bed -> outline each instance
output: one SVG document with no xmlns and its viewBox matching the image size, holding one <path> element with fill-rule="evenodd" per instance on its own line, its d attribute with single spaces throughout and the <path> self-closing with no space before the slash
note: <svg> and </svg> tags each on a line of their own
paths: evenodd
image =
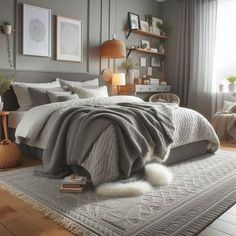
<svg viewBox="0 0 236 236">
<path fill-rule="evenodd" d="M 110 105 L 114 105 L 118 103 L 127 103 L 134 104 L 143 102 L 139 98 L 130 96 L 116 96 L 104 98 L 89 98 L 85 99 L 51 103 L 44 105 L 40 104 L 26 111 L 21 109 L 16 111 L 11 112 L 9 119 L 9 125 L 12 135 L 16 136 L 17 141 L 20 145 L 23 154 L 35 157 L 41 158 L 44 150 L 49 139 L 56 121 L 61 114 L 71 108 L 82 105 L 87 106 L 93 106 L 100 105 L 105 106 Z M 173 112 L 173 121 L 176 131 L 174 132 L 173 141 L 168 152 L 168 157 L 163 162 L 168 165 L 182 161 L 204 153 L 217 151 L 219 143 L 214 131 L 207 121 L 198 113 L 186 108 L 175 108 Z M 99 138 L 94 144 L 92 149 L 89 153 L 88 158 L 80 165 L 89 172 L 95 185 L 108 181 L 112 181 L 119 177 L 119 172 L 118 164 L 114 165 L 110 163 L 119 163 L 118 148 L 116 144 L 116 136 L 113 128 L 109 127 L 103 135 L 103 138 Z M 5 96 L 7 103 L 5 108 L 9 111 L 8 107 L 15 108 L 20 105 L 17 105 L 16 98 L 12 88 Z M 88 83 L 98 76 L 91 75 L 81 75 L 79 80 Z M 97 168 L 101 164 L 100 169 L 104 168 L 104 164 L 110 172 L 102 174 Z M 100 154 L 100 158 L 96 158 L 96 162 L 92 157 L 97 156 L 96 152 Z M 104 144 L 110 143 L 109 150 Z M 43 100 L 36 97 L 36 101 Z M 108 169 L 107 164 L 113 167 Z M 93 87 L 95 84 L 88 84 Z M 102 84 L 100 79 L 100 89 Z M 71 81 L 71 77 L 67 80 Z M 109 162 L 103 161 L 107 159 Z M 34 93 L 39 92 L 35 90 Z M 30 80 L 25 82 L 31 82 Z M 43 82 L 48 82 L 44 80 Z"/>
<path fill-rule="evenodd" d="M 210 179 L 216 176 L 217 180 L 223 180 L 228 170 L 222 170 L 222 162 L 227 162 L 227 168 L 235 169 L 231 164 L 234 157 L 224 158 L 219 157 L 220 154 L 207 156 L 202 159 L 197 159 L 194 161 L 193 157 L 208 153 L 213 153 L 218 149 L 219 141 L 212 127 L 206 119 L 197 113 L 189 109 L 176 107 L 173 110 L 173 121 L 175 128 L 173 139 L 168 156 L 164 161 L 165 164 L 171 165 L 171 169 L 175 170 L 181 180 L 175 179 L 170 188 L 167 185 L 159 190 L 164 190 L 157 199 L 153 199 L 153 205 L 149 209 L 157 209 L 156 205 L 161 198 L 165 199 L 165 193 L 172 189 L 174 192 L 168 195 L 169 199 L 167 202 L 171 203 L 172 200 L 177 198 L 173 198 L 174 194 L 178 195 L 193 190 L 188 186 L 192 180 L 192 187 L 198 182 L 197 188 L 202 185 L 202 177 L 198 177 L 199 170 L 198 165 L 201 165 L 201 174 L 204 176 L 207 168 L 207 175 L 204 180 L 208 183 Z M 105 107 L 119 103 L 138 104 L 143 103 L 138 98 L 127 96 L 122 97 L 100 98 L 85 99 L 77 101 L 68 101 L 53 103 L 37 106 L 25 112 L 12 112 L 11 122 L 9 124 L 14 135 L 16 135 L 17 141 L 26 153 L 31 155 L 40 157 L 45 149 L 57 121 L 63 114 L 71 109 L 83 106 L 84 107 L 96 105 Z M 116 136 L 113 127 L 109 127 L 105 131 L 103 135 L 97 139 L 86 160 L 80 164 L 91 173 L 91 178 L 95 185 L 99 185 L 100 183 L 113 180 L 119 177 L 119 169 L 117 168 L 118 158 L 118 152 L 116 142 Z M 199 226 L 190 233 L 188 232 L 182 235 L 193 235 L 210 222 L 230 206 L 225 206 L 221 204 L 223 208 L 213 216 L 209 210 L 211 217 L 204 217 L 204 223 L 200 227 L 197 221 L 195 224 Z M 206 199 L 219 196 L 212 191 L 208 190 L 200 194 L 201 196 L 208 192 L 210 192 Z M 178 221 L 177 217 L 181 219 L 182 210 L 178 214 L 174 214 L 174 222 Z M 152 193 L 143 196 L 143 199 L 152 202 L 149 198 L 152 198 Z M 114 199 L 114 203 L 121 201 L 128 202 L 138 198 L 127 199 L 119 200 Z M 99 199 L 100 204 L 109 203 L 109 199 Z M 164 217 L 168 219 L 164 224 L 169 225 L 168 210 Z M 214 170 L 216 158 L 217 171 L 212 174 L 212 167 Z M 157 229 L 162 229 L 150 226 L 145 229 Z M 194 206 L 191 201 L 186 201 L 186 204 Z M 171 211 L 181 209 L 174 206 Z M 97 205 L 90 202 L 85 204 L 92 204 L 96 207 Z M 193 199 L 195 204 L 201 204 Z M 100 219 L 99 213 L 95 218 Z M 221 195 L 218 199 L 225 199 Z M 217 191 L 217 193 L 223 193 L 224 191 Z M 223 183 L 219 188 L 224 188 Z M 187 191 L 182 191 L 184 186 Z M 193 212 L 192 207 L 188 212 Z M 95 160 L 93 156 L 99 156 Z M 98 198 L 94 194 L 90 196 Z M 185 217 L 186 223 L 189 217 Z M 180 162 L 184 164 L 173 164 Z M 209 201 L 204 201 L 204 203 L 209 203 Z M 145 202 L 145 206 L 149 203 Z M 189 166 L 188 162 L 192 163 Z M 163 230 L 167 229 L 164 226 Z M 229 191 L 232 187 L 230 185 Z M 192 228 L 189 226 L 188 230 Z M 219 175 L 223 171 L 224 173 Z M 81 207 L 84 207 L 82 203 Z M 189 160 L 186 162 L 182 161 Z"/>
</svg>

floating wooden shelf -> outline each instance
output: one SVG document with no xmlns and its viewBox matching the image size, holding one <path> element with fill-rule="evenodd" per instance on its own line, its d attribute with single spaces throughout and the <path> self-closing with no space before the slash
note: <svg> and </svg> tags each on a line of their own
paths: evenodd
<svg viewBox="0 0 236 236">
<path fill-rule="evenodd" d="M 166 36 L 154 34 L 149 32 L 138 29 L 130 29 L 125 32 L 127 32 L 126 37 L 127 40 L 131 32 L 134 33 L 143 35 L 159 39 L 168 39 L 168 37 Z"/>
<path fill-rule="evenodd" d="M 163 57 L 168 55 L 166 54 L 155 52 L 153 52 L 149 50 L 147 50 L 140 48 L 127 48 L 127 52 L 128 51 L 126 58 L 127 56 L 127 59 L 132 51 L 136 51 L 142 53 L 152 54 L 158 56 L 159 56 Z"/>
</svg>

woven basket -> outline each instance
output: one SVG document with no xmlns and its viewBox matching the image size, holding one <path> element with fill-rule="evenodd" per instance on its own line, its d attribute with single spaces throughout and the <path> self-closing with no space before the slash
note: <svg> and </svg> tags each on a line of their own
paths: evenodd
<svg viewBox="0 0 236 236">
<path fill-rule="evenodd" d="M 19 148 L 16 144 L 11 142 L 10 140 L 6 139 L 0 142 L 0 168 L 7 168 L 17 166 L 19 163 L 20 165 L 20 158 L 21 154 Z"/>
</svg>

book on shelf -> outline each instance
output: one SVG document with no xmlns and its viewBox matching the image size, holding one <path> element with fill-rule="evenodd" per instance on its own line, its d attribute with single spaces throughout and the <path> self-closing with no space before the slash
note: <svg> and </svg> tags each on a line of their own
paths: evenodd
<svg viewBox="0 0 236 236">
<path fill-rule="evenodd" d="M 60 192 L 67 193 L 80 193 L 84 190 L 83 189 L 82 187 L 78 188 L 68 188 L 61 186 L 60 188 Z"/>
</svg>

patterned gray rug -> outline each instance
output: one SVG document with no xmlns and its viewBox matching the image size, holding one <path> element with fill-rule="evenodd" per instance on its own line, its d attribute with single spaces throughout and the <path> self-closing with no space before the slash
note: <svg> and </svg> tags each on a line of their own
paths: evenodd
<svg viewBox="0 0 236 236">
<path fill-rule="evenodd" d="M 59 223 L 75 234 L 90 235 L 188 235 L 186 236 L 195 235 L 236 202 L 236 153 L 219 151 L 214 155 L 207 155 L 179 164 L 172 166 L 171 169 L 174 173 L 174 181 L 168 186 L 156 188 L 151 192 L 143 196 L 138 197 L 107 199 L 96 196 L 93 192 L 89 192 L 81 194 L 75 194 L 61 193 L 58 191 L 61 181 L 48 179 L 39 177 L 33 174 L 33 168 L 27 168 L 15 171 L 0 172 L 0 186 L 21 198 Z"/>
</svg>

